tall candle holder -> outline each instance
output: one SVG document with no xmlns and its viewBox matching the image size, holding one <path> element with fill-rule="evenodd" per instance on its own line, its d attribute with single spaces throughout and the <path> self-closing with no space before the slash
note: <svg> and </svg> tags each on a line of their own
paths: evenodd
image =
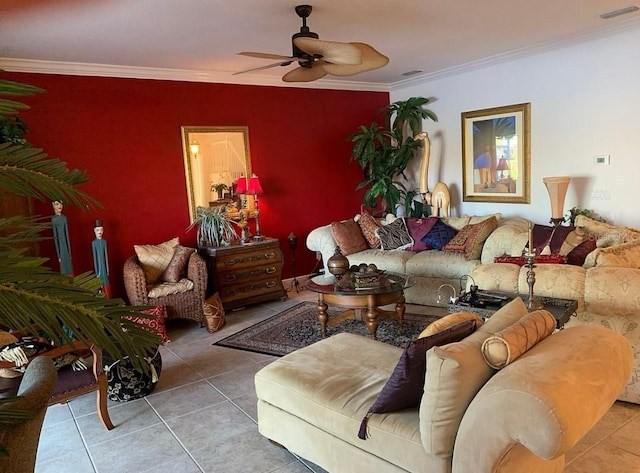
<svg viewBox="0 0 640 473">
<path fill-rule="evenodd" d="M 535 269 L 535 249 L 530 248 L 524 255 L 525 265 L 528 269 L 526 278 L 529 290 L 527 307 L 529 311 L 539 310 L 543 308 L 543 304 L 535 299 L 533 290 L 535 282 L 536 281 L 534 267 Z"/>
</svg>

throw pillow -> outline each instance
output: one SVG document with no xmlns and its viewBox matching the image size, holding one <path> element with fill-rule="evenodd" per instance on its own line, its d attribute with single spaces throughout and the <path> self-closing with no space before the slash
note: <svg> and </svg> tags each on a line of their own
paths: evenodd
<svg viewBox="0 0 640 473">
<path fill-rule="evenodd" d="M 410 342 L 402 354 L 392 374 L 363 419 L 359 430 L 358 437 L 364 440 L 367 436 L 366 430 L 368 419 L 372 414 L 390 412 L 419 406 L 423 393 L 426 369 L 426 352 L 433 347 L 459 341 L 476 331 L 476 320 L 465 320 L 442 331 Z"/>
<path fill-rule="evenodd" d="M 612 246 L 635 240 L 640 239 L 640 232 L 636 229 L 620 226 L 616 226 L 591 219 L 583 215 L 578 215 L 575 220 L 575 227 L 583 227 L 585 231 L 591 238 L 596 240 L 597 248 L 603 248 Z"/>
<path fill-rule="evenodd" d="M 165 326 L 166 312 L 164 306 L 159 305 L 150 309 L 142 310 L 141 313 L 152 316 L 149 318 L 145 317 L 129 316 L 123 317 L 127 320 L 142 325 L 144 329 L 156 334 L 160 337 L 162 344 L 170 342 Z"/>
<path fill-rule="evenodd" d="M 405 222 L 410 235 L 414 242 L 412 246 L 407 249 L 410 251 L 416 251 L 416 252 L 430 249 L 430 247 L 422 241 L 422 240 L 438 221 L 438 217 L 426 217 L 422 218 L 406 218 Z"/>
<path fill-rule="evenodd" d="M 553 333 L 556 327 L 556 319 L 547 310 L 536 310 L 526 315 L 512 325 L 502 330 L 484 341 L 481 348 L 483 357 L 489 366 L 495 369 L 501 369 L 516 359 L 540 341 Z"/>
<path fill-rule="evenodd" d="M 330 224 L 331 232 L 337 246 L 339 246 L 343 255 L 346 256 L 368 249 L 368 244 L 358 224 L 352 219 L 339 222 L 334 222 Z"/>
<path fill-rule="evenodd" d="M 533 245 L 536 250 L 536 255 L 560 254 L 560 250 L 564 242 L 570 234 L 574 231 L 574 227 L 566 226 L 557 226 L 557 227 L 535 224 L 532 229 Z"/>
<path fill-rule="evenodd" d="M 219 293 L 215 292 L 213 295 L 203 302 L 203 314 L 206 327 L 208 332 L 213 333 L 219 330 L 225 323 L 225 312 Z"/>
<path fill-rule="evenodd" d="M 181 293 L 193 290 L 194 286 L 193 281 L 184 278 L 176 283 L 160 283 L 152 286 L 149 291 L 147 295 L 149 299 L 155 299 L 173 294 Z"/>
<path fill-rule="evenodd" d="M 484 322 L 480 316 L 470 312 L 457 312 L 455 313 L 450 313 L 431 323 L 419 334 L 418 338 L 429 336 L 442 331 L 452 326 L 468 320 L 476 320 L 476 328 L 482 326 Z"/>
<path fill-rule="evenodd" d="M 196 250 L 193 248 L 184 247 L 179 245 L 175 248 L 173 256 L 164 272 L 162 274 L 160 279 L 165 282 L 175 283 L 187 277 L 187 269 L 190 256 Z"/>
<path fill-rule="evenodd" d="M 407 229 L 404 218 L 399 218 L 386 225 L 381 226 L 376 230 L 376 234 L 379 238 L 381 243 L 381 247 L 383 250 L 406 249 L 412 246 L 414 242 Z"/>
<path fill-rule="evenodd" d="M 568 264 L 572 265 L 583 266 L 585 262 L 588 255 L 596 249 L 596 241 L 591 238 L 572 249 L 566 256 Z"/>
<path fill-rule="evenodd" d="M 434 225 L 432 229 L 422 238 L 422 242 L 432 248 L 440 250 L 457 234 L 457 230 L 447 224 L 440 218 Z"/>
<path fill-rule="evenodd" d="M 160 277 L 167 267 L 172 259 L 175 248 L 179 243 L 178 237 L 169 240 L 158 245 L 134 245 L 134 249 L 144 273 L 147 284 L 152 284 L 158 281 Z"/>
<path fill-rule="evenodd" d="M 636 269 L 640 268 L 640 240 L 636 240 L 612 247 L 606 248 L 600 248 L 596 254 L 595 259 L 595 266 L 600 267 L 623 267 Z"/>
<path fill-rule="evenodd" d="M 375 218 L 369 214 L 363 212 L 357 220 L 357 222 L 370 248 L 380 248 L 380 240 L 375 232 L 380 226 L 377 222 Z"/>
<path fill-rule="evenodd" d="M 485 241 L 497 226 L 497 220 L 494 215 L 478 223 L 466 225 L 458 233 L 453 236 L 449 242 L 442 247 L 442 251 L 449 251 L 463 254 L 466 260 L 479 259 L 481 255 L 483 246 Z"/>
</svg>

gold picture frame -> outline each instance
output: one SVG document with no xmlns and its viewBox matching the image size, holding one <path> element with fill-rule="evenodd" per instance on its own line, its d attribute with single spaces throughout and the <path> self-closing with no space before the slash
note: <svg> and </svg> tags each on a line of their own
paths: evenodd
<svg viewBox="0 0 640 473">
<path fill-rule="evenodd" d="M 461 116 L 463 167 L 463 201 L 469 202 L 526 203 L 530 203 L 530 103 L 517 104 L 473 111 L 463 112 Z"/>
</svg>

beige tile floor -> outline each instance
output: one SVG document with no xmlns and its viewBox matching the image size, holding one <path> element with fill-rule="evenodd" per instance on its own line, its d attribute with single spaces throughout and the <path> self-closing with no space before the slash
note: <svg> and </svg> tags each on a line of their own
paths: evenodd
<svg viewBox="0 0 640 473">
<path fill-rule="evenodd" d="M 215 346 L 211 344 L 303 300 L 314 299 L 314 294 L 304 291 L 297 295 L 294 290 L 288 300 L 268 303 L 229 313 L 224 329 L 211 335 L 196 324 L 185 321 L 171 321 L 168 326 L 172 341 L 162 348 L 163 367 L 159 383 L 154 392 L 145 398 L 125 403 L 110 402 L 110 414 L 117 428 L 107 432 L 99 421 L 95 408 L 95 394 L 91 393 L 67 404 L 49 407 L 42 432 L 35 473 L 152 473 L 220 473 L 283 473 L 324 472 L 321 468 L 297 458 L 285 450 L 270 443 L 258 433 L 256 425 L 256 399 L 252 377 L 260 368 L 272 361 L 274 357 Z M 568 455 L 565 473 L 640 472 L 640 406 L 618 402 Z M 425 311 L 424 307 L 408 306 L 408 310 L 415 312 Z"/>
</svg>

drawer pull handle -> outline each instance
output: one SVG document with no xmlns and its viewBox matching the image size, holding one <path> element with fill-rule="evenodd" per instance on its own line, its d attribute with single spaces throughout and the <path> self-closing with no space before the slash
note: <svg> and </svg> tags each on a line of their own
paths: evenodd
<svg viewBox="0 0 640 473">
<path fill-rule="evenodd" d="M 266 287 L 269 288 L 275 287 L 276 286 L 276 282 L 274 281 L 270 281 L 266 283 Z"/>
<path fill-rule="evenodd" d="M 234 274 L 230 275 L 227 275 L 226 277 L 226 281 L 231 282 L 235 281 L 237 278 L 238 277 Z"/>
<path fill-rule="evenodd" d="M 265 256 L 266 259 L 270 259 L 276 256 L 276 254 L 272 252 L 270 253 L 266 253 Z"/>
<path fill-rule="evenodd" d="M 236 263 L 236 261 L 232 259 L 228 260 L 225 260 L 225 265 L 230 266 L 235 265 Z"/>
<path fill-rule="evenodd" d="M 276 272 L 278 270 L 274 267 L 268 267 L 270 268 L 266 268 L 265 272 L 267 273 L 265 274 L 272 274 Z"/>
</svg>

